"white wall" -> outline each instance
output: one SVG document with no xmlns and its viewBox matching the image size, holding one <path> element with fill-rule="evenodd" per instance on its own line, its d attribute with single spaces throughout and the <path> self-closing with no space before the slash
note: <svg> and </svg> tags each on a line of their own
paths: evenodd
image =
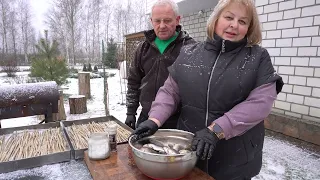
<svg viewBox="0 0 320 180">
<path fill-rule="evenodd" d="M 279 94 L 277 100 L 274 105 L 274 112 L 296 117 L 320 122 L 320 34 L 320 0 L 255 0 L 263 30 L 263 39 L 262 46 L 266 47 L 272 58 L 273 63 L 276 70 L 283 78 L 285 85 L 282 93 Z"/>
</svg>

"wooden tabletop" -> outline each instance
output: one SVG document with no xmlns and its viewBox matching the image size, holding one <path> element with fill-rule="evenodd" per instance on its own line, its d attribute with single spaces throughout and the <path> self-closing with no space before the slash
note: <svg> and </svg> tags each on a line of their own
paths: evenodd
<svg viewBox="0 0 320 180">
<path fill-rule="evenodd" d="M 117 146 L 117 152 L 112 152 L 109 158 L 105 160 L 95 161 L 89 159 L 87 151 L 85 150 L 84 159 L 92 177 L 95 180 L 150 180 L 150 178 L 144 175 L 137 167 L 134 163 L 129 152 L 128 144 L 122 144 Z M 195 168 L 190 172 L 192 173 L 181 179 L 186 180 L 215 180 L 208 175 L 204 172 L 197 168 Z"/>
</svg>

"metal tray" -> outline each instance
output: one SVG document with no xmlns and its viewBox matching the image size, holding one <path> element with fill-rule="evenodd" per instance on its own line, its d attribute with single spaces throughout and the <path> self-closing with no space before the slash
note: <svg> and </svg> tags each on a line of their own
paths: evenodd
<svg viewBox="0 0 320 180">
<path fill-rule="evenodd" d="M 45 155 L 29 158 L 11 161 L 4 162 L 0 162 L 0 173 L 5 173 L 13 171 L 32 168 L 50 164 L 58 163 L 68 161 L 72 160 L 71 159 L 71 148 L 60 124 L 60 122 L 54 122 L 50 123 L 42 124 L 37 125 L 25 126 L 10 128 L 6 128 L 0 129 L 0 135 L 4 135 L 13 133 L 14 131 L 25 130 L 42 129 L 46 129 L 60 127 L 63 136 L 67 143 L 67 148 L 66 146 L 67 151 L 61 152 Z"/>
<path fill-rule="evenodd" d="M 66 121 L 61 121 L 61 126 L 63 127 L 63 131 L 65 132 L 69 145 L 70 146 L 72 151 L 71 154 L 73 159 L 83 159 L 84 157 L 84 151 L 88 150 L 86 149 L 88 148 L 82 149 L 74 149 L 69 136 L 67 132 L 66 127 L 71 126 L 74 124 L 76 125 L 83 124 L 88 124 L 92 122 L 102 122 L 113 121 L 115 122 L 122 127 L 130 132 L 134 131 L 133 130 L 125 124 L 120 121 L 113 116 L 105 116 L 103 117 L 93 118 L 80 120 Z M 123 144 L 128 142 L 121 142 L 123 143 L 117 143 L 119 144 Z"/>
</svg>

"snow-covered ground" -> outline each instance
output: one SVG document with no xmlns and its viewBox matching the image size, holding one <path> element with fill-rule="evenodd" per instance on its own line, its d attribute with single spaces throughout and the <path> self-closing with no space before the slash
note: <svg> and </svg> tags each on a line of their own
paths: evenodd
<svg viewBox="0 0 320 180">
<path fill-rule="evenodd" d="M 265 138 L 264 147 L 263 166 L 259 175 L 253 179 L 258 180 L 287 180 L 291 179 L 298 180 L 320 180 L 320 148 L 315 146 L 280 135 L 276 133 L 268 133 Z M 39 179 L 60 180 L 71 180 L 75 179 L 80 180 L 86 180 L 91 178 L 87 169 L 83 161 L 72 161 L 67 163 L 54 164 L 28 170 L 22 170 L 4 174 L 0 174 L 0 180 L 5 179 L 30 179 L 35 180 Z M 122 78 L 120 81 L 119 71 L 115 69 L 111 69 L 106 71 L 117 75 L 108 78 L 109 102 L 110 115 L 112 115 L 124 123 L 126 115 L 125 99 L 126 83 Z M 67 120 L 83 119 L 93 117 L 105 116 L 103 100 L 103 78 L 91 79 L 91 92 L 92 98 L 87 102 L 88 112 L 80 115 L 70 115 L 67 98 L 65 98 L 64 102 Z M 4 120 L 1 121 L 3 127 L 13 127 L 34 124 L 36 124 L 40 121 L 35 117 L 27 117 L 23 118 L 19 118 Z M 67 79 L 71 82 L 64 87 L 64 94 L 67 96 L 75 94 L 78 94 L 78 79 Z M 0 85 L 5 83 L 12 82 L 12 78 L 7 78 L 4 73 L 0 73 Z M 29 72 L 19 72 L 20 79 L 26 76 Z"/>
<path fill-rule="evenodd" d="M 91 93 L 92 98 L 87 101 L 87 106 L 88 112 L 83 114 L 78 115 L 74 115 L 69 113 L 70 109 L 69 110 L 68 96 L 78 94 L 78 79 L 68 78 L 69 83 L 62 86 L 64 95 L 65 95 L 64 102 L 65 111 L 67 116 L 67 120 L 74 120 L 105 116 L 104 106 L 103 99 L 103 78 L 90 79 L 90 83 Z M 110 74 L 116 74 L 112 77 L 108 77 L 109 101 L 109 108 L 110 114 L 119 120 L 124 122 L 126 117 L 126 108 L 125 103 L 126 99 L 125 95 L 126 89 L 126 80 L 120 78 L 119 74 L 119 70 L 115 69 L 109 69 L 106 71 Z M 4 120 L 1 120 L 2 127 L 14 127 L 35 124 L 40 123 L 39 119 L 35 116 L 30 117 L 16 118 Z M 15 81 L 22 82 L 26 77 L 29 72 L 18 72 L 16 79 L 6 77 L 6 73 L 0 73 L 0 84 L 6 84 L 6 85 L 14 83 Z"/>
</svg>

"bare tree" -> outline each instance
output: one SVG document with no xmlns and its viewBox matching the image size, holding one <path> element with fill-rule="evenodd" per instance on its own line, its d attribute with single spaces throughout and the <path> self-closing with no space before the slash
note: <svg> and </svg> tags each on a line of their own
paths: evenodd
<svg viewBox="0 0 320 180">
<path fill-rule="evenodd" d="M 47 24 L 49 29 L 51 33 L 52 39 L 54 39 L 61 45 L 61 49 L 59 49 L 67 60 L 68 64 L 70 63 L 69 50 L 67 29 L 65 21 L 63 16 L 59 9 L 52 5 L 50 9 L 47 11 L 45 23 Z"/>
<path fill-rule="evenodd" d="M 122 34 L 122 30 L 123 26 L 122 28 L 123 11 L 124 11 L 122 5 L 119 3 L 118 3 L 115 5 L 113 17 L 114 21 L 115 28 L 117 29 L 117 33 L 116 31 L 117 36 L 115 37 L 117 37 L 117 41 L 121 41 Z"/>
<path fill-rule="evenodd" d="M 19 0 L 18 3 L 17 9 L 18 11 L 18 17 L 20 26 L 21 34 L 20 33 L 21 39 L 21 44 L 23 48 L 24 58 L 26 63 L 28 63 L 28 55 L 31 43 L 31 39 L 34 34 L 33 28 L 31 24 L 32 17 L 31 12 L 31 8 L 29 2 L 25 0 Z"/>
<path fill-rule="evenodd" d="M 104 35 L 103 35 L 105 42 L 107 42 L 109 38 L 110 25 L 110 21 L 112 17 L 111 18 L 112 12 L 112 5 L 110 1 L 111 0 L 108 0 L 105 5 L 103 9 L 104 19 L 103 17 L 104 21 L 105 22 L 103 22 L 105 26 L 104 27 Z"/>
<path fill-rule="evenodd" d="M 125 9 L 123 9 L 122 24 L 123 22 L 123 32 L 122 36 L 125 35 L 129 33 L 131 29 L 130 29 L 132 22 L 132 18 L 133 20 L 132 15 L 134 14 L 133 11 L 131 2 L 133 1 L 128 0 L 127 3 L 127 5 Z"/>
<path fill-rule="evenodd" d="M 135 9 L 135 15 L 136 13 L 135 20 L 135 25 L 139 25 L 138 26 L 135 30 L 135 32 L 141 31 L 146 29 L 147 25 L 148 19 L 146 15 L 146 0 L 139 0 L 134 4 L 136 5 L 134 9 Z"/>
<path fill-rule="evenodd" d="M 0 10 L 1 30 L 2 40 L 3 54 L 8 53 L 8 40 L 7 38 L 9 22 L 8 21 L 10 10 L 10 8 L 9 1 L 5 0 L 0 0 Z"/>
<path fill-rule="evenodd" d="M 90 52 L 90 48 L 91 50 L 90 45 L 91 44 L 90 41 L 89 32 L 90 28 L 89 25 L 91 20 L 91 16 L 92 17 L 90 12 L 91 8 L 91 4 L 87 4 L 85 7 L 86 9 L 85 13 L 83 17 L 83 22 L 84 22 L 83 26 L 85 27 L 85 43 L 84 41 L 85 45 L 84 46 L 87 60 L 87 64 L 88 63 L 91 56 L 90 54 L 89 56 Z"/>
<path fill-rule="evenodd" d="M 17 22 L 16 15 L 15 11 L 14 10 L 10 12 L 10 14 L 9 19 L 8 17 L 10 23 L 8 27 L 8 29 L 12 39 L 11 40 L 11 51 L 13 54 L 13 60 L 16 61 L 17 61 L 17 37 L 16 22 Z"/>
<path fill-rule="evenodd" d="M 62 25 L 65 25 L 66 29 L 67 29 L 68 37 L 67 39 L 71 42 L 70 47 L 71 45 L 71 54 L 73 62 L 71 63 L 75 64 L 76 62 L 76 55 L 75 57 L 76 49 L 76 31 L 78 30 L 77 26 L 79 25 L 79 21 L 81 16 L 82 4 L 82 0 L 54 0 L 53 2 L 55 10 L 57 11 L 54 11 L 61 14 L 63 22 Z M 55 22 L 58 24 L 60 23 Z"/>
</svg>

